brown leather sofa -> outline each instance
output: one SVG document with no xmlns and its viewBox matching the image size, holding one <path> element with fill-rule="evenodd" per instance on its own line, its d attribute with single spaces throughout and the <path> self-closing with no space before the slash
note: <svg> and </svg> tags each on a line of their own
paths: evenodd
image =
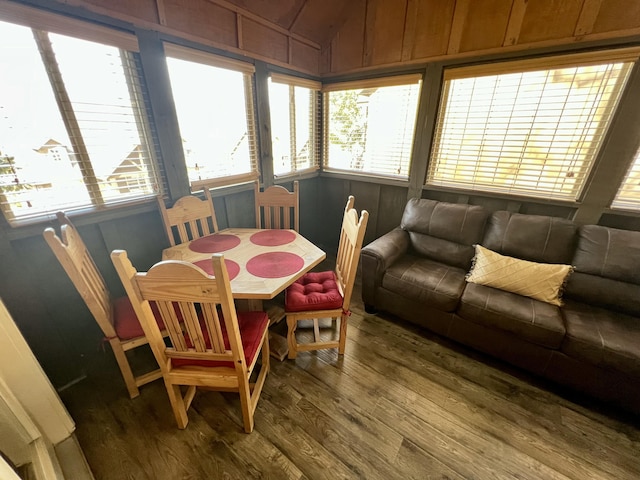
<svg viewBox="0 0 640 480">
<path fill-rule="evenodd" d="M 640 233 L 593 225 L 579 226 L 567 219 L 498 211 L 492 213 L 478 206 L 413 199 L 407 203 L 400 226 L 362 248 L 362 295 L 367 312 L 385 311 L 534 373 L 634 412 L 640 414 Z M 471 266 L 476 243 L 500 254 L 534 262 L 574 265 L 575 270 L 568 278 L 561 307 L 487 286 L 466 282 L 465 277 Z"/>
</svg>

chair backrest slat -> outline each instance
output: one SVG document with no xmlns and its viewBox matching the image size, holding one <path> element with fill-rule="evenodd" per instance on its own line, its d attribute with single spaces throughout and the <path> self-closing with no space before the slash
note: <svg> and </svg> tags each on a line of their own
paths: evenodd
<svg viewBox="0 0 640 480">
<path fill-rule="evenodd" d="M 60 238 L 55 232 L 53 228 L 47 228 L 43 234 L 45 239 L 79 293 L 106 337 L 110 338 L 116 336 L 113 321 L 112 303 L 110 293 L 104 280 L 81 237 L 71 223 L 61 225 Z"/>
<path fill-rule="evenodd" d="M 299 232 L 299 182 L 294 180 L 292 193 L 282 186 L 272 186 L 267 188 L 261 193 L 258 180 L 254 185 L 256 220 L 256 228 L 291 229 L 293 221 L 293 229 Z"/>
<path fill-rule="evenodd" d="M 126 273 L 131 264 L 124 251 L 113 251 L 112 256 L 117 270 L 126 274 L 121 277 L 129 295 L 136 294 L 139 301 L 131 300 L 136 312 L 140 311 L 148 327 L 156 328 L 150 309 L 143 308 L 145 302 L 155 302 L 169 333 L 171 346 L 167 347 L 161 337 L 150 342 L 161 365 L 169 358 L 212 360 L 224 360 L 242 363 L 246 367 L 228 274 L 221 255 L 214 255 L 212 259 L 215 276 L 210 276 L 198 267 L 188 262 L 176 261 L 164 261 L 154 265 L 147 273 L 136 273 L 127 282 Z M 223 332 L 225 329 L 230 348 L 225 348 Z M 218 307 L 222 312 L 222 317 L 218 313 Z"/>
<path fill-rule="evenodd" d="M 158 203 L 167 235 L 172 246 L 176 245 L 175 233 L 178 235 L 179 243 L 184 243 L 214 233 L 218 231 L 218 226 L 210 193 L 208 189 L 205 189 L 205 199 L 202 200 L 195 196 L 188 195 L 177 200 L 171 208 L 166 207 L 163 199 L 159 195 Z"/>
<path fill-rule="evenodd" d="M 166 301 L 157 301 L 156 305 L 167 330 L 172 344 L 175 349 L 179 351 L 183 351 L 187 349 L 187 344 L 179 321 L 177 321 L 175 310 L 172 302 Z"/>
<path fill-rule="evenodd" d="M 340 239 L 336 261 L 336 277 L 343 294 L 343 309 L 348 310 L 355 280 L 360 253 L 365 233 L 369 215 L 367 211 L 363 209 L 359 219 L 357 212 L 354 208 L 355 199 L 351 195 L 346 204 L 341 230 Z"/>
<path fill-rule="evenodd" d="M 225 346 L 223 340 L 223 336 L 221 328 L 220 318 L 215 304 L 208 303 L 206 304 L 201 304 L 204 321 L 208 335 L 211 340 L 211 348 L 214 352 L 221 353 L 225 352 Z"/>
</svg>

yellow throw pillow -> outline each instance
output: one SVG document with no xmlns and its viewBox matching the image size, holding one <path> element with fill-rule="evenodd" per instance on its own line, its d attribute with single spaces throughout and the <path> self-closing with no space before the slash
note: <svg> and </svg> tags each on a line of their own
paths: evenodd
<svg viewBox="0 0 640 480">
<path fill-rule="evenodd" d="M 469 282 L 484 285 L 526 296 L 558 306 L 563 305 L 560 298 L 563 286 L 568 276 L 573 270 L 573 266 L 558 264 L 542 264 L 501 255 L 476 244 L 475 249 L 476 253 L 471 270 L 465 279 Z"/>
</svg>

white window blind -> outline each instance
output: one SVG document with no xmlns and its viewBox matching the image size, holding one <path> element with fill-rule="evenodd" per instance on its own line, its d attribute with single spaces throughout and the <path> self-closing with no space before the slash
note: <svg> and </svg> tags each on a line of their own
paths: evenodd
<svg viewBox="0 0 640 480">
<path fill-rule="evenodd" d="M 146 117 L 143 95 L 135 54 L 114 46 L 29 28 L 0 21 L 0 35 L 12 41 L 0 43 L 0 120 L 0 205 L 5 216 L 12 225 L 46 216 L 57 210 L 83 209 L 139 200 L 158 194 L 160 177 L 156 170 L 155 151 Z"/>
<path fill-rule="evenodd" d="M 319 156 L 320 138 L 319 129 L 320 101 L 320 93 L 321 83 L 275 73 L 270 76 L 269 87 L 269 96 L 274 174 L 278 177 L 304 170 L 316 170 L 319 165 Z"/>
<path fill-rule="evenodd" d="M 206 181 L 226 177 L 253 179 L 258 171 L 253 80 L 253 65 L 165 43 L 165 49 L 171 84 L 182 140 L 188 174 L 193 190 Z"/>
<path fill-rule="evenodd" d="M 636 154 L 635 158 L 624 179 L 611 206 L 613 208 L 633 210 L 640 210 L 640 149 Z"/>
<path fill-rule="evenodd" d="M 421 75 L 407 75 L 398 77 L 392 77 L 339 84 L 332 84 L 324 87 L 325 128 L 324 141 L 324 169 L 336 169 L 404 179 L 408 179 L 421 81 Z"/>
<path fill-rule="evenodd" d="M 575 200 L 579 195 L 602 142 L 632 66 L 638 55 L 638 50 L 626 49 L 620 52 L 603 52 L 446 70 L 443 91 L 426 183 L 432 185 L 455 187 L 473 190 L 568 200 Z"/>
</svg>

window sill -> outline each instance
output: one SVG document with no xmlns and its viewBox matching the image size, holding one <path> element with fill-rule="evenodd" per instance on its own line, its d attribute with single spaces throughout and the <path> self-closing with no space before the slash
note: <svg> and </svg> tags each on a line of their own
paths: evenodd
<svg viewBox="0 0 640 480">
<path fill-rule="evenodd" d="M 409 178 L 405 179 L 381 176 L 373 174 L 360 173 L 348 171 L 328 170 L 321 170 L 319 177 L 334 178 L 372 183 L 396 186 L 407 188 L 409 187 Z"/>
<path fill-rule="evenodd" d="M 135 202 L 130 202 L 106 206 L 100 208 L 90 207 L 74 210 L 68 212 L 70 218 L 73 223 L 78 226 L 94 224 L 157 210 L 157 204 L 154 196 Z M 18 221 L 11 225 L 3 219 L 3 227 L 0 231 L 3 237 L 6 237 L 8 241 L 13 241 L 35 236 L 42 235 L 43 230 L 48 227 L 57 226 L 58 222 L 54 213 L 44 215 L 26 220 Z"/>
</svg>

